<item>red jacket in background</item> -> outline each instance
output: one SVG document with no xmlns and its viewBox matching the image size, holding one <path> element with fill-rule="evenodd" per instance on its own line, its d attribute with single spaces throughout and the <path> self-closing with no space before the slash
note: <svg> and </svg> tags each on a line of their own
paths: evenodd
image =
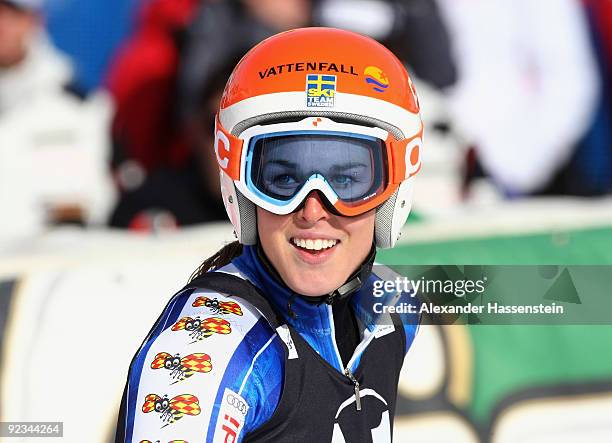
<svg viewBox="0 0 612 443">
<path fill-rule="evenodd" d="M 112 130 L 115 145 L 116 163 L 126 159 L 136 160 L 148 171 L 161 167 L 179 167 L 186 161 L 189 155 L 189 148 L 181 129 L 177 127 L 174 109 L 175 87 L 180 50 L 180 34 L 190 22 L 199 4 L 199 0 L 152 0 L 144 4 L 141 9 L 134 34 L 121 46 L 112 63 L 107 78 L 107 86 L 115 101 L 116 110 Z"/>
</svg>

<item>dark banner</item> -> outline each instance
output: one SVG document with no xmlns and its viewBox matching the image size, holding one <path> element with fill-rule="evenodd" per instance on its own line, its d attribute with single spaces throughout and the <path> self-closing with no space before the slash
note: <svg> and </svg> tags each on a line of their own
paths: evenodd
<svg viewBox="0 0 612 443">
<path fill-rule="evenodd" d="M 381 266 L 375 266 L 374 271 L 382 280 L 375 282 L 371 289 L 372 295 L 371 314 L 382 323 L 390 312 L 407 316 L 420 316 L 422 323 L 449 325 L 454 324 L 487 325 L 567 325 L 612 324 L 612 266 L 454 266 L 403 266 L 391 266 L 393 271 Z"/>
</svg>

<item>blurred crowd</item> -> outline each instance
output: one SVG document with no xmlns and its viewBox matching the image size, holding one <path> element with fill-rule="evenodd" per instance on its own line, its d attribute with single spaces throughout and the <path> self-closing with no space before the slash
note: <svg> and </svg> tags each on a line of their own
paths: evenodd
<svg viewBox="0 0 612 443">
<path fill-rule="evenodd" d="M 252 45 L 278 32 L 302 26 L 334 26 L 367 34 L 389 47 L 407 66 L 416 79 L 427 129 L 427 152 L 416 204 L 426 212 L 438 206 L 455 207 L 480 198 L 513 199 L 544 195 L 599 196 L 612 192 L 612 1 L 589 0 L 133 0 L 128 7 L 114 8 L 111 1 L 97 0 L 0 0 L 0 239 L 35 235 L 54 225 L 69 223 L 87 226 L 107 226 L 148 232 L 225 219 L 212 147 L 214 116 L 224 85 L 235 64 Z M 71 20 L 126 28 L 120 37 L 98 32 L 95 26 L 65 26 Z M 104 42 L 104 52 L 89 43 L 75 49 L 74 41 Z M 93 82 L 90 72 L 97 67 Z"/>
</svg>

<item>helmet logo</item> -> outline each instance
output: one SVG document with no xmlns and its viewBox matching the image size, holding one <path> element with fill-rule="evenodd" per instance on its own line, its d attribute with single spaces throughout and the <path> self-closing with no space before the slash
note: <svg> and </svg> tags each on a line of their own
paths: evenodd
<svg viewBox="0 0 612 443">
<path fill-rule="evenodd" d="M 389 85 L 389 80 L 386 74 L 379 68 L 375 66 L 367 66 L 364 70 L 364 74 L 366 83 L 372 86 L 372 89 L 377 92 L 381 93 L 385 92 Z"/>
<path fill-rule="evenodd" d="M 229 163 L 229 157 L 224 157 L 222 158 L 219 152 L 219 144 L 220 140 L 223 143 L 224 147 L 223 149 L 228 152 L 230 151 L 230 142 L 226 135 L 220 130 L 216 131 L 214 143 L 214 148 L 216 155 L 217 161 L 221 168 L 226 169 Z"/>
<path fill-rule="evenodd" d="M 313 126 L 317 127 L 320 122 L 322 121 L 321 118 L 316 118 L 316 119 L 312 121 Z"/>
<path fill-rule="evenodd" d="M 407 144 L 406 149 L 405 155 L 406 169 L 406 178 L 411 177 L 419 172 L 421 164 L 421 160 L 420 151 L 422 141 L 420 137 L 416 137 Z"/>
<path fill-rule="evenodd" d="M 258 71 L 259 78 L 263 80 L 267 78 L 288 73 L 303 71 L 318 71 L 333 72 L 358 76 L 353 65 L 347 65 L 330 62 L 297 62 L 291 63 L 269 66 L 262 71 Z"/>
<path fill-rule="evenodd" d="M 334 102 L 336 90 L 336 75 L 307 74 L 306 83 L 307 107 L 334 107 Z"/>
</svg>

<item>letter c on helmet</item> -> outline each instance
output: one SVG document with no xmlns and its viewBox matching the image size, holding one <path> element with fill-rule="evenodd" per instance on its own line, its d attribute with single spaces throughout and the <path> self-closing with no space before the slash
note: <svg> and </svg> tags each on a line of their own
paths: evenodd
<svg viewBox="0 0 612 443">
<path fill-rule="evenodd" d="M 219 151 L 219 142 L 221 141 L 224 146 L 224 150 L 228 152 L 230 151 L 230 142 L 226 135 L 220 130 L 217 130 L 215 135 L 214 146 L 215 151 L 217 160 L 221 168 L 226 169 L 229 163 L 229 157 L 221 157 Z"/>
</svg>

